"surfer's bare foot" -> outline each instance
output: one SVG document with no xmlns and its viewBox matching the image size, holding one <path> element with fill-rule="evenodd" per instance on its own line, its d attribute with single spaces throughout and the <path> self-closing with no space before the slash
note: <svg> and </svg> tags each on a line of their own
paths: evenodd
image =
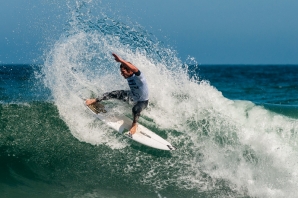
<svg viewBox="0 0 298 198">
<path fill-rule="evenodd" d="M 95 103 L 96 101 L 96 99 L 88 99 L 85 101 L 86 105 L 90 105 Z"/>
<path fill-rule="evenodd" d="M 131 128 L 130 131 L 131 136 L 132 135 L 136 132 L 138 124 L 137 123 L 133 123 Z"/>
</svg>

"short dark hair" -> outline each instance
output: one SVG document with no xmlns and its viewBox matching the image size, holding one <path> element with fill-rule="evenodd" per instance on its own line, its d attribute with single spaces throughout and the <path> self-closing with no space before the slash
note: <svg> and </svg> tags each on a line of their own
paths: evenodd
<svg viewBox="0 0 298 198">
<path fill-rule="evenodd" d="M 130 70 L 128 67 L 126 67 L 122 62 L 120 65 L 120 68 L 124 68 Z M 133 63 L 129 62 L 127 62 L 131 64 Z"/>
</svg>

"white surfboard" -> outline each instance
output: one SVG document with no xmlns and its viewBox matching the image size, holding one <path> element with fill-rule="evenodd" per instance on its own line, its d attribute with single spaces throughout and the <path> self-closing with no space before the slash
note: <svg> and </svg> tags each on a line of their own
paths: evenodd
<svg viewBox="0 0 298 198">
<path fill-rule="evenodd" d="M 97 105 L 96 107 L 94 106 L 87 106 L 84 100 L 84 106 L 98 118 L 115 130 L 126 137 L 140 143 L 150 147 L 162 150 L 175 150 L 175 147 L 174 147 L 167 141 L 150 130 L 138 123 L 138 127 L 136 133 L 131 136 L 129 133 L 132 124 L 132 120 L 129 118 L 125 116 L 121 115 L 112 115 L 107 113 L 102 104 Z"/>
</svg>

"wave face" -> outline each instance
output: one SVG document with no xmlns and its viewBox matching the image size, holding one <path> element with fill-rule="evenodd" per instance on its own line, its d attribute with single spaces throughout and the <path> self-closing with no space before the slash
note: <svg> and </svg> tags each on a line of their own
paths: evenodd
<svg viewBox="0 0 298 198">
<path fill-rule="evenodd" d="M 12 193 L 13 186 L 17 186 L 19 195 L 33 188 L 32 195 L 83 197 L 130 197 L 134 196 L 153 197 L 296 197 L 298 183 L 296 166 L 298 162 L 297 137 L 297 120 L 274 113 L 247 101 L 228 100 L 220 92 L 206 81 L 202 81 L 196 76 L 190 78 L 188 69 L 177 56 L 176 52 L 164 46 L 138 25 L 128 25 L 118 20 L 105 16 L 95 20 L 86 10 L 93 5 L 86 3 L 78 3 L 72 13 L 68 29 L 52 46 L 46 54 L 41 77 L 51 92 L 54 102 L 31 102 L 27 104 L 1 104 L 1 113 L 1 156 L 2 178 L 6 178 L 2 187 L 3 191 Z M 131 142 L 123 138 L 90 115 L 83 106 L 81 97 L 86 98 L 95 96 L 111 90 L 128 89 L 128 85 L 119 72 L 119 66 L 110 55 L 113 51 L 137 66 L 147 78 L 150 94 L 150 107 L 142 113 L 141 123 L 169 141 L 179 149 L 173 153 L 151 149 Z M 118 113 L 130 114 L 132 107 L 118 103 Z"/>
</svg>

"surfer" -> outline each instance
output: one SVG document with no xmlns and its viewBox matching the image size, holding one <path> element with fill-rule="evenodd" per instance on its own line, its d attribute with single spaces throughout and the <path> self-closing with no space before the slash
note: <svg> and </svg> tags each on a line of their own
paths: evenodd
<svg viewBox="0 0 298 198">
<path fill-rule="evenodd" d="M 149 94 L 146 80 L 144 76 L 138 68 L 131 63 L 124 60 L 117 55 L 113 53 L 115 60 L 120 63 L 120 71 L 122 76 L 127 80 L 130 90 L 118 90 L 106 93 L 102 97 L 93 99 L 86 99 L 86 105 L 90 105 L 103 100 L 107 100 L 113 98 L 125 101 L 133 100 L 134 104 L 132 109 L 133 117 L 133 122 L 130 131 L 130 135 L 132 135 L 136 132 L 137 128 L 137 122 L 139 118 L 141 111 L 145 109 L 148 105 Z"/>
</svg>

